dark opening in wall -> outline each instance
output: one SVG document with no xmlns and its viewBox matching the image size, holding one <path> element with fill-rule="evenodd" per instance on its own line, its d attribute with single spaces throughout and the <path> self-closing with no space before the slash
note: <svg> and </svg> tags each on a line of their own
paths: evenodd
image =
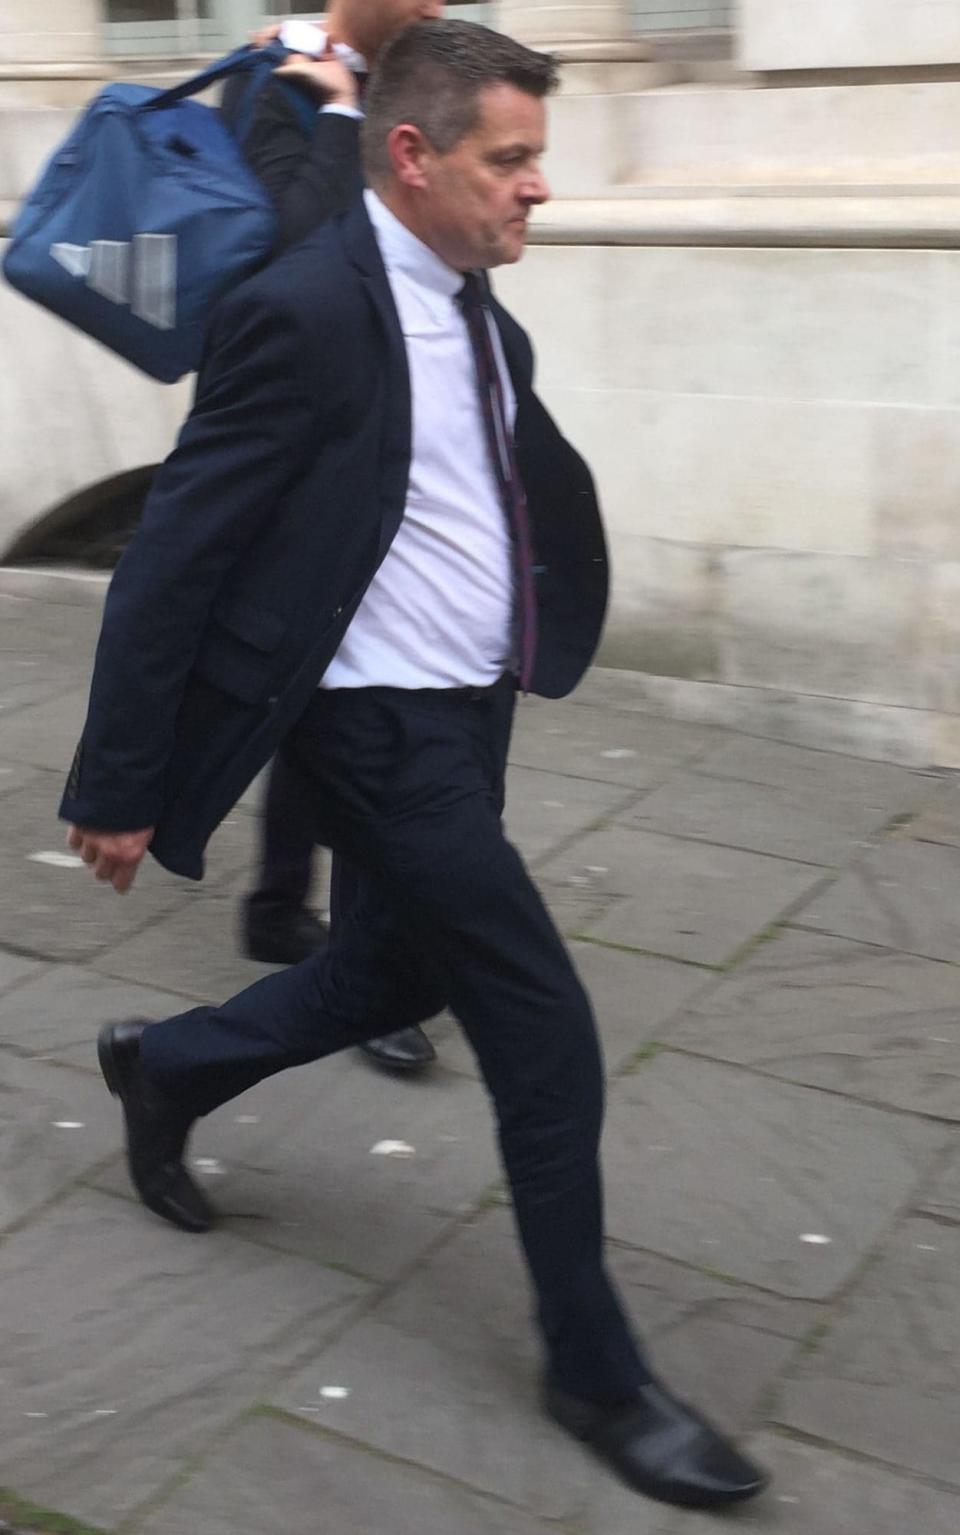
<svg viewBox="0 0 960 1535">
<path fill-rule="evenodd" d="M 146 496 L 158 465 L 151 465 L 126 472 L 87 488 L 61 503 L 15 539 L 3 556 L 3 563 L 21 565 L 57 564 L 100 570 L 113 569 L 139 521 Z"/>
</svg>

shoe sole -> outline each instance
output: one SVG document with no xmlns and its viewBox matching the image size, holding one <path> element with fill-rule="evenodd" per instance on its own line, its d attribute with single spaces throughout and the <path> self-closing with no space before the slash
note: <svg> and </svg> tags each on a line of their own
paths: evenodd
<svg viewBox="0 0 960 1535">
<path fill-rule="evenodd" d="M 429 1060 L 404 1062 L 386 1060 L 375 1053 L 359 1046 L 360 1053 L 373 1065 L 378 1069 L 392 1075 L 413 1075 L 427 1071 L 435 1064 L 435 1057 Z"/>
<path fill-rule="evenodd" d="M 627 1478 L 621 1476 L 621 1480 L 652 1500 L 673 1506 L 698 1510 L 716 1510 L 733 1506 L 751 1499 L 763 1492 L 769 1485 L 769 1481 L 764 1479 L 731 1492 L 690 1494 L 683 1492 L 654 1491 L 632 1482 Z"/>
<path fill-rule="evenodd" d="M 97 1046 L 98 1061 L 106 1086 L 113 1097 L 121 1098 L 120 1079 L 115 1056 L 113 1041 L 113 1025 L 106 1025 L 101 1030 L 98 1037 Z"/>
<path fill-rule="evenodd" d="M 744 1484 L 733 1490 L 709 1493 L 645 1484 L 632 1478 L 619 1468 L 600 1447 L 593 1442 L 590 1430 L 571 1416 L 555 1412 L 549 1405 L 545 1404 L 546 1415 L 555 1423 L 579 1442 L 626 1486 L 654 1501 L 671 1506 L 705 1510 L 724 1508 L 754 1498 L 769 1487 L 770 1477 L 760 1474 L 754 1483 Z"/>
</svg>

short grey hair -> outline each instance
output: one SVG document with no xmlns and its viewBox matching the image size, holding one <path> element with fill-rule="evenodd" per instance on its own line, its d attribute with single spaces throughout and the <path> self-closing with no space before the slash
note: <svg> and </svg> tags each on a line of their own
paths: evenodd
<svg viewBox="0 0 960 1535">
<path fill-rule="evenodd" d="M 371 185 L 384 180 L 392 170 L 386 141 L 393 128 L 405 122 L 417 126 L 436 151 L 445 155 L 471 131 L 478 121 L 480 92 L 486 87 L 506 83 L 539 99 L 556 89 L 559 68 L 551 55 L 534 51 L 508 37 L 478 24 L 454 20 L 419 22 L 403 30 L 383 51 L 371 80 L 365 103 L 362 143 L 364 172 Z"/>
</svg>

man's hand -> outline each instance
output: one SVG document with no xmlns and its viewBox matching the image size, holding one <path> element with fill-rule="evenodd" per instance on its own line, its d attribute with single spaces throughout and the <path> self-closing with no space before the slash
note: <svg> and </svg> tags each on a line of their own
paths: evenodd
<svg viewBox="0 0 960 1535">
<path fill-rule="evenodd" d="M 304 54 L 291 54 L 285 62 L 273 71 L 276 76 L 301 82 L 311 90 L 321 105 L 337 105 L 357 108 L 359 97 L 357 81 L 351 69 L 335 55 L 329 45 L 326 51 L 320 58 L 312 58 Z"/>
<path fill-rule="evenodd" d="M 264 27 L 250 34 L 250 41 L 253 46 L 259 48 L 265 47 L 271 42 L 278 37 L 283 28 L 283 23 Z"/>
<path fill-rule="evenodd" d="M 85 863 L 92 867 L 98 880 L 110 882 L 118 893 L 126 893 L 132 885 L 139 865 L 153 837 L 155 828 L 151 827 L 139 831 L 121 832 L 99 831 L 73 825 L 69 829 L 67 839 L 68 846 L 79 853 Z"/>
</svg>

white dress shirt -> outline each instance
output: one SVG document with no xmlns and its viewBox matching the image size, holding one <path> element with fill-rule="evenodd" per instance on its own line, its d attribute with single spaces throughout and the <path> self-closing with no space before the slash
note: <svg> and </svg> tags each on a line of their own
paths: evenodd
<svg viewBox="0 0 960 1535">
<path fill-rule="evenodd" d="M 383 685 L 406 689 L 486 686 L 495 681 L 511 661 L 513 604 L 513 558 L 507 519 L 492 466 L 480 404 L 473 354 L 464 319 L 454 298 L 464 278 L 410 232 L 370 189 L 364 195 L 399 315 L 407 353 L 412 401 L 412 450 L 405 513 L 399 530 L 320 685 L 326 689 Z M 490 325 L 511 422 L 517 405 L 496 329 Z"/>
</svg>

